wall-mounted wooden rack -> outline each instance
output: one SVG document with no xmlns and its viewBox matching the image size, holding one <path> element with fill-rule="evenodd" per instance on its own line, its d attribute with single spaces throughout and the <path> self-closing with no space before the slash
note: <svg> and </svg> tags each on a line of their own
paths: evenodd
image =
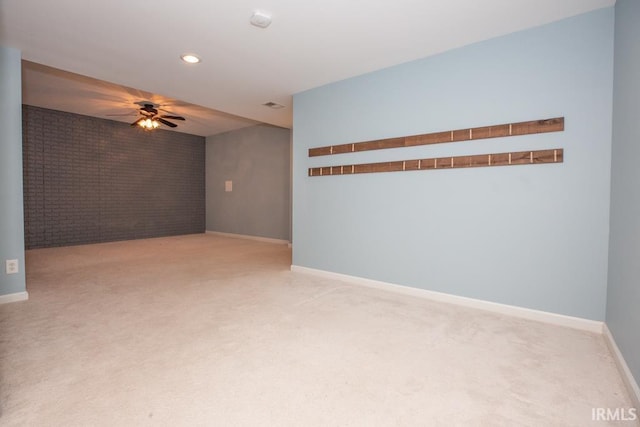
<svg viewBox="0 0 640 427">
<path fill-rule="evenodd" d="M 558 117 L 549 119 L 472 128 L 409 136 L 353 143 L 311 148 L 308 152 L 309 157 L 375 150 L 391 148 L 396 148 L 465 141 L 542 133 L 564 131 L 564 117 Z"/>
<path fill-rule="evenodd" d="M 543 150 L 490 154 L 421 159 L 374 163 L 308 168 L 308 176 L 321 176 L 344 175 L 365 173 L 428 170 L 479 167 L 538 164 L 553 163 L 563 163 L 563 148 Z"/>
</svg>

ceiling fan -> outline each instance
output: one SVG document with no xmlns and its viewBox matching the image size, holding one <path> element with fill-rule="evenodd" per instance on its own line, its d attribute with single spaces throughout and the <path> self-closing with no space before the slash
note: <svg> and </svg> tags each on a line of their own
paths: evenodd
<svg viewBox="0 0 640 427">
<path fill-rule="evenodd" d="M 162 124 L 174 128 L 179 125 L 176 124 L 166 119 L 185 121 L 185 117 L 174 115 L 159 115 L 159 110 L 165 111 L 160 108 L 156 105 L 152 103 L 143 101 L 137 104 L 141 105 L 139 112 L 141 116 L 135 122 L 131 123 L 131 126 L 139 126 L 147 130 L 158 128 Z"/>
</svg>

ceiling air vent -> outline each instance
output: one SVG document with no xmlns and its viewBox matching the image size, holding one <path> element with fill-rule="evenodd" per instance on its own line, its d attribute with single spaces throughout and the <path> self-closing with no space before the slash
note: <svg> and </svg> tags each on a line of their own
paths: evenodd
<svg viewBox="0 0 640 427">
<path fill-rule="evenodd" d="M 263 105 L 270 108 L 275 109 L 279 109 L 284 108 L 284 106 L 280 104 L 273 102 L 269 101 L 271 102 L 267 102 L 263 104 L 261 105 Z"/>
</svg>

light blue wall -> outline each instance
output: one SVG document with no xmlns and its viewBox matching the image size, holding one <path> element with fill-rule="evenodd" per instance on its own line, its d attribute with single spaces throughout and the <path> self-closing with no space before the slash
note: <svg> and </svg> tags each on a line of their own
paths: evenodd
<svg viewBox="0 0 640 427">
<path fill-rule="evenodd" d="M 636 0 L 618 0 L 616 4 L 615 59 L 613 122 L 612 177 L 611 200 L 611 216 L 608 295 L 606 321 L 636 380 L 640 381 L 640 193 L 640 169 L 637 162 L 640 157 L 640 27 L 640 3 Z"/>
<path fill-rule="evenodd" d="M 22 115 L 21 96 L 21 53 L 17 50 L 0 46 L 0 296 L 25 291 L 24 256 L 23 197 L 22 174 Z M 6 259 L 18 259 L 20 272 L 12 275 L 5 275 L 5 263 Z"/>
<path fill-rule="evenodd" d="M 608 8 L 296 94 L 294 98 L 294 161 L 293 264 L 409 286 L 603 321 L 606 297 L 610 175 L 614 10 Z M 561 164 L 307 178 L 307 167 L 418 158 L 550 148 L 565 148 L 565 163 Z M 306 155 L 310 147 L 554 117 L 566 117 L 565 132 L 312 158 Z"/>
</svg>

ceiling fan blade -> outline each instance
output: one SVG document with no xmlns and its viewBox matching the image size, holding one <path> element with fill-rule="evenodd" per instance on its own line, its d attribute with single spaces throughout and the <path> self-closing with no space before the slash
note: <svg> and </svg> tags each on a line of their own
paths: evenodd
<svg viewBox="0 0 640 427">
<path fill-rule="evenodd" d="M 163 119 L 164 118 L 157 117 L 156 120 L 168 126 L 173 128 L 177 127 L 177 125 L 168 121 Z"/>
<path fill-rule="evenodd" d="M 153 105 L 149 104 L 145 104 L 144 106 L 140 108 L 140 111 L 142 111 L 153 114 L 154 115 L 158 114 L 158 111 Z"/>
<path fill-rule="evenodd" d="M 142 121 L 146 119 L 145 117 L 142 117 L 140 118 L 134 122 L 130 124 L 132 125 L 129 126 L 136 126 Z"/>
<path fill-rule="evenodd" d="M 171 111 L 161 107 L 162 106 L 158 106 L 157 109 L 164 112 L 169 114 L 172 115 L 178 115 L 173 111 Z"/>
<path fill-rule="evenodd" d="M 185 121 L 186 119 L 184 117 L 171 115 L 162 115 L 161 118 L 168 119 L 178 120 Z"/>
</svg>

